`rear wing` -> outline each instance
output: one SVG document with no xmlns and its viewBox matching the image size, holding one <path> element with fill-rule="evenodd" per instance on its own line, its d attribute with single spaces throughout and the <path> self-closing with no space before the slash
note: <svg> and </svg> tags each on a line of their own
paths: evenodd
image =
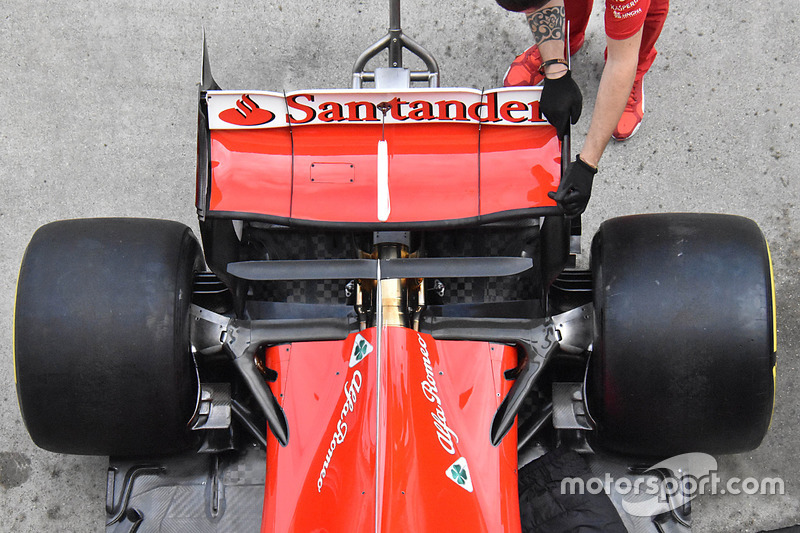
<svg viewBox="0 0 800 533">
<path fill-rule="evenodd" d="M 419 224 L 473 222 L 481 218 L 527 214 L 536 209 L 538 216 L 559 213 L 547 193 L 558 188 L 562 153 L 553 128 L 538 116 L 539 88 L 506 88 L 491 90 L 414 88 L 386 91 L 376 89 L 280 93 L 207 90 L 201 94 L 200 128 L 206 132 L 205 150 L 198 168 L 198 209 L 202 216 L 262 220 L 289 225 L 298 224 L 383 227 L 387 224 L 406 227 Z"/>
<path fill-rule="evenodd" d="M 212 78 L 204 43 L 203 73 L 199 92 L 197 185 L 196 206 L 200 217 L 255 220 L 284 225 L 377 230 L 470 225 L 498 220 L 561 214 L 560 210 L 546 194 L 557 189 L 562 169 L 562 150 L 553 128 L 539 116 L 540 87 L 504 88 L 490 90 L 423 88 L 320 90 L 285 93 L 261 91 L 222 91 Z"/>
</svg>

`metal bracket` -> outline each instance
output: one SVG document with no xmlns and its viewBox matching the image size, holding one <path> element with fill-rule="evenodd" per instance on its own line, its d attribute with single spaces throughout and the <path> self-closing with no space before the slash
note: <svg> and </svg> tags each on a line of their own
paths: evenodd
<svg viewBox="0 0 800 533">
<path fill-rule="evenodd" d="M 593 337 L 594 311 L 591 303 L 558 315 L 542 319 L 513 319 L 446 317 L 431 317 L 427 323 L 434 338 L 454 340 L 479 340 L 514 344 L 522 349 L 523 355 L 514 373 L 515 383 L 499 407 L 493 419 L 490 436 L 492 444 L 496 447 L 511 428 L 525 398 L 533 388 L 552 355 L 560 349 L 569 353 L 581 353 L 591 348 Z"/>
<path fill-rule="evenodd" d="M 201 383 L 200 401 L 191 426 L 191 430 L 209 430 L 226 429 L 230 427 L 231 423 L 231 387 L 229 383 Z"/>
<path fill-rule="evenodd" d="M 303 319 L 285 319 L 249 321 L 230 318 L 192 304 L 190 311 L 192 317 L 191 340 L 196 351 L 201 354 L 213 353 L 222 350 L 228 355 L 264 414 L 270 429 L 280 444 L 285 447 L 288 442 L 288 424 L 285 413 L 254 363 L 254 356 L 259 346 L 305 341 L 344 340 L 354 328 L 349 318 L 334 318 L 311 321 Z"/>
<path fill-rule="evenodd" d="M 379 90 L 384 89 L 402 89 L 410 87 L 411 79 L 411 73 L 409 68 L 392 68 L 380 67 L 375 69 L 374 73 L 375 79 L 375 88 Z"/>
<path fill-rule="evenodd" d="M 558 341 L 560 349 L 568 353 L 575 354 L 579 354 L 592 349 L 594 334 L 594 309 L 592 304 L 587 304 L 552 317 L 557 331 L 560 337 Z"/>
<path fill-rule="evenodd" d="M 125 518 L 127 512 L 133 486 L 135 479 L 142 475 L 158 475 L 164 473 L 165 469 L 158 465 L 144 464 L 142 465 L 136 465 L 126 472 L 120 496 L 118 503 L 114 501 L 115 490 L 113 486 L 115 477 L 116 470 L 111 468 L 108 471 L 107 492 L 106 511 L 110 518 L 105 527 L 109 527 L 119 522 Z"/>
<path fill-rule="evenodd" d="M 493 446 L 497 446 L 511 428 L 526 396 L 532 389 L 538 378 L 554 352 L 558 349 L 558 334 L 551 318 L 547 319 L 545 323 L 530 331 L 529 338 L 518 339 L 517 344 L 522 348 L 525 355 L 518 367 L 519 371 L 514 383 L 495 414 L 492 422 L 491 433 L 491 441 Z"/>
<path fill-rule="evenodd" d="M 265 414 L 269 428 L 280 444 L 285 447 L 288 443 L 288 421 L 284 412 L 271 390 L 264 381 L 263 377 L 255 365 L 254 357 L 259 344 L 252 342 L 252 331 L 244 324 L 240 326 L 232 325 L 226 331 L 223 348 L 230 357 L 240 376 L 245 382 L 258 404 Z"/>
<path fill-rule="evenodd" d="M 402 51 L 405 47 L 425 63 L 427 71 L 415 71 L 408 74 L 410 81 L 416 81 L 427 82 L 430 87 L 439 87 L 439 69 L 435 58 L 418 43 L 403 33 L 400 22 L 400 0 L 390 0 L 390 23 L 388 33 L 362 53 L 357 59 L 353 68 L 353 89 L 361 89 L 364 82 L 376 82 L 376 73 L 365 71 L 367 63 L 385 49 L 389 51 L 389 68 L 403 70 Z"/>
<path fill-rule="evenodd" d="M 553 415 L 553 426 L 557 429 L 584 430 L 594 430 L 594 425 L 586 407 L 584 398 L 582 382 L 570 382 L 566 383 L 553 383 L 552 392 L 553 404 L 554 408 Z"/>
<path fill-rule="evenodd" d="M 213 312 L 191 303 L 190 308 L 190 315 L 192 319 L 191 326 L 191 343 L 196 352 L 203 355 L 219 352 L 222 348 L 223 336 L 231 320 L 231 318 Z"/>
</svg>

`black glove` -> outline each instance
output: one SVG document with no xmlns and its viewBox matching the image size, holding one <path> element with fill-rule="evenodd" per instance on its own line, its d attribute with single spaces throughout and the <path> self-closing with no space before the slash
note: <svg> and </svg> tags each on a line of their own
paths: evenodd
<svg viewBox="0 0 800 533">
<path fill-rule="evenodd" d="M 556 201 L 559 206 L 564 210 L 565 215 L 569 218 L 573 218 L 581 214 L 585 210 L 590 198 L 593 179 L 598 170 L 590 166 L 581 159 L 579 154 L 575 161 L 568 166 L 566 172 L 562 178 L 557 191 L 548 193 L 548 196 Z"/>
<path fill-rule="evenodd" d="M 556 128 L 559 139 L 563 139 L 569 127 L 570 123 L 575 124 L 581 115 L 582 107 L 582 95 L 578 86 L 572 79 L 570 70 L 564 76 L 554 79 L 545 78 L 539 105 L 540 116 L 542 115 Z"/>
</svg>

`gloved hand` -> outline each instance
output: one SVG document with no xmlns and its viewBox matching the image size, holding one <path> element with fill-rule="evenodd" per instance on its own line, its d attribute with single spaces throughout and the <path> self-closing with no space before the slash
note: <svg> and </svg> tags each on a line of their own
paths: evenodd
<svg viewBox="0 0 800 533">
<path fill-rule="evenodd" d="M 578 86 L 572 79 L 571 72 L 567 71 L 566 75 L 555 79 L 545 78 L 539 105 L 540 115 L 544 116 L 556 129 L 559 139 L 563 139 L 568 129 L 570 123 L 575 124 L 581 115 L 582 107 L 582 95 Z"/>
<path fill-rule="evenodd" d="M 559 185 L 557 191 L 548 193 L 548 196 L 556 201 L 559 206 L 564 210 L 565 215 L 569 218 L 573 218 L 584 212 L 590 198 L 592 185 L 594 176 L 597 172 L 597 169 L 592 167 L 583 161 L 578 154 L 575 161 L 569 165 Z"/>
</svg>

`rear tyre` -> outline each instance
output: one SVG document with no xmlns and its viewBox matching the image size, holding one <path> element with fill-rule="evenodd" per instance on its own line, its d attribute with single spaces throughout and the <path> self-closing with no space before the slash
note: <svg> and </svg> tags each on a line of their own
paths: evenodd
<svg viewBox="0 0 800 533">
<path fill-rule="evenodd" d="M 737 216 L 698 214 L 660 214 L 617 218 L 604 222 L 591 244 L 597 333 L 587 380 L 588 407 L 598 426 L 596 445 L 609 451 L 646 456 L 668 456 L 686 452 L 735 453 L 758 447 L 768 428 L 773 407 L 775 348 L 772 277 L 767 245 L 756 223 Z"/>
<path fill-rule="evenodd" d="M 54 222 L 37 230 L 26 251 L 19 275 L 15 316 L 15 377 L 22 416 L 33 440 L 41 448 L 60 453 L 125 456 L 170 453 L 186 448 L 192 440 L 187 426 L 197 402 L 198 377 L 190 349 L 188 311 L 191 299 L 193 273 L 203 267 L 199 244 L 188 227 L 171 221 L 136 219 L 89 219 Z"/>
</svg>

